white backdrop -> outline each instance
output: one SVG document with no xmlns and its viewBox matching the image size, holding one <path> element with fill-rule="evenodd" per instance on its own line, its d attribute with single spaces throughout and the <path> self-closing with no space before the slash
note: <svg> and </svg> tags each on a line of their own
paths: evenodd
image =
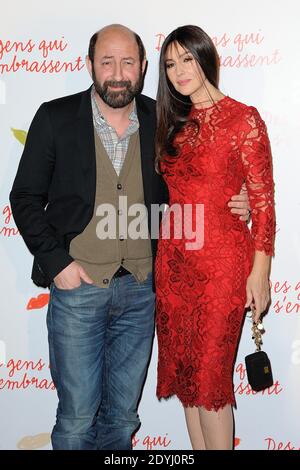
<svg viewBox="0 0 300 470">
<path fill-rule="evenodd" d="M 49 291 L 35 287 L 30 279 L 32 259 L 16 229 L 10 210 L 8 196 L 22 151 L 25 136 L 33 116 L 41 102 L 83 90 L 91 84 L 84 62 L 90 36 L 102 26 L 112 23 L 122 23 L 137 31 L 143 39 L 147 50 L 149 64 L 144 93 L 155 98 L 156 91 L 159 49 L 164 36 L 177 26 L 185 24 L 198 24 L 213 37 L 221 58 L 221 90 L 234 98 L 257 107 L 267 124 L 272 145 L 276 186 L 277 238 L 272 274 L 272 305 L 265 322 L 264 346 L 272 361 L 275 385 L 263 393 L 254 394 L 250 389 L 245 376 L 244 356 L 253 351 L 249 320 L 245 323 L 234 375 L 237 404 L 235 415 L 237 449 L 300 449 L 300 404 L 299 400 L 300 378 L 300 287 L 299 264 L 300 253 L 299 220 L 299 152 L 300 62 L 298 40 L 300 9 L 298 0 L 254 0 L 247 2 L 232 0 L 211 2 L 196 0 L 178 4 L 172 0 L 144 2 L 136 0 L 108 2 L 74 0 L 43 2 L 35 0 L 8 2 L 0 0 L 0 143 L 1 147 L 0 188 L 1 311 L 0 336 L 0 449 L 51 449 L 49 437 L 54 422 L 57 401 L 49 373 L 47 339 L 45 320 Z M 135 449 L 190 449 L 182 408 L 176 398 L 159 403 L 155 396 L 157 352 L 156 342 L 140 408 L 142 427 L 136 436 Z"/>
</svg>

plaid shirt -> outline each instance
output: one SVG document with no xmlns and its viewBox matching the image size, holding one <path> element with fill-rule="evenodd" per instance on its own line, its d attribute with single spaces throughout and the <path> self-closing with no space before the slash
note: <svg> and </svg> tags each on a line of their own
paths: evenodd
<svg viewBox="0 0 300 470">
<path fill-rule="evenodd" d="M 136 111 L 136 106 L 135 101 L 133 110 L 129 116 L 130 123 L 125 133 L 122 137 L 118 136 L 114 128 L 109 125 L 102 114 L 97 104 L 95 94 L 97 94 L 93 85 L 91 92 L 91 99 L 92 105 L 94 126 L 99 137 L 107 153 L 118 176 L 119 176 L 125 159 L 128 148 L 130 137 L 133 134 L 139 129 L 139 123 Z"/>
</svg>

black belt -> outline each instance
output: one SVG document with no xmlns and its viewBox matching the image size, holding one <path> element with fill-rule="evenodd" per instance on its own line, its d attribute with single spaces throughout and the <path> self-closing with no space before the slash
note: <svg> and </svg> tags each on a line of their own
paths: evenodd
<svg viewBox="0 0 300 470">
<path fill-rule="evenodd" d="M 118 270 L 116 272 L 113 277 L 118 278 L 116 277 L 121 277 L 126 275 L 131 274 L 129 271 L 122 266 L 120 266 Z"/>
</svg>

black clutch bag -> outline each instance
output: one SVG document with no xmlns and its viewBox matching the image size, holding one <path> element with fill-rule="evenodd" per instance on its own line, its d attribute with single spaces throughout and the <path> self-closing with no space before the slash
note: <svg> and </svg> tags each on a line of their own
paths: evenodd
<svg viewBox="0 0 300 470">
<path fill-rule="evenodd" d="M 245 357 L 246 370 L 249 383 L 254 391 L 261 391 L 273 385 L 273 379 L 271 365 L 269 358 L 266 352 L 261 351 L 261 347 L 262 341 L 261 336 L 263 329 L 262 322 L 255 323 L 253 322 L 252 330 L 253 332 L 253 338 L 255 342 L 256 346 L 256 352 L 250 354 Z"/>
</svg>

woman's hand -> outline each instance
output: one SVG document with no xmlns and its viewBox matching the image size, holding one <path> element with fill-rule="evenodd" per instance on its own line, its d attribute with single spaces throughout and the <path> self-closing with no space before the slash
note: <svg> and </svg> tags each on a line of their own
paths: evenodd
<svg viewBox="0 0 300 470">
<path fill-rule="evenodd" d="M 247 299 L 245 307 L 246 308 L 250 307 L 252 311 L 253 321 L 257 323 L 259 320 L 261 315 L 266 309 L 270 301 L 270 289 L 268 276 L 267 272 L 256 271 L 253 269 L 250 275 L 247 280 L 246 289 Z"/>
</svg>

